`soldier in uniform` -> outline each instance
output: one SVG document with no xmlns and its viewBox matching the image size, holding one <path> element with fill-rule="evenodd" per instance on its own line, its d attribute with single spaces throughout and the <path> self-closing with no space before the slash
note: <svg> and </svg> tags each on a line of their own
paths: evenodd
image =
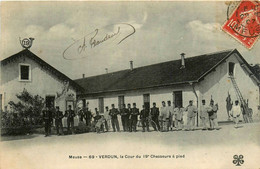
<svg viewBox="0 0 260 169">
<path fill-rule="evenodd" d="M 144 132 L 145 132 L 145 128 L 146 126 L 148 133 L 150 131 L 149 128 L 149 109 L 146 109 L 144 105 L 143 104 L 143 108 L 140 113 L 140 117 L 142 125 L 143 131 Z"/>
<path fill-rule="evenodd" d="M 171 101 L 167 101 L 168 106 L 167 107 L 167 120 L 168 122 L 167 126 L 167 130 L 168 132 L 170 127 L 171 131 L 173 126 L 174 128 L 173 117 L 173 106 L 171 106 Z"/>
<path fill-rule="evenodd" d="M 217 116 L 218 107 L 217 103 L 216 105 L 214 105 L 214 101 L 212 100 L 211 99 L 209 108 L 208 112 L 210 121 L 210 130 L 219 129 L 218 125 Z"/>
<path fill-rule="evenodd" d="M 110 126 L 111 122 L 111 118 L 109 114 L 109 110 L 107 105 L 105 108 L 104 116 L 105 122 L 105 127 L 107 132 L 108 132 L 111 125 Z"/>
<path fill-rule="evenodd" d="M 124 132 L 127 131 L 128 131 L 128 116 L 129 112 L 128 114 L 128 109 L 127 109 L 125 104 L 123 104 L 123 107 L 120 111 L 121 118 Z"/>
<path fill-rule="evenodd" d="M 63 113 L 59 110 L 59 106 L 56 106 L 56 109 L 54 117 L 55 121 L 56 131 L 57 131 L 57 135 L 60 135 L 59 131 L 61 128 L 61 133 L 63 136 L 63 127 L 62 123 Z"/>
<path fill-rule="evenodd" d="M 74 118 L 76 115 L 74 111 L 74 110 L 71 109 L 71 105 L 69 105 L 69 109 L 65 112 L 65 117 L 67 117 L 68 132 L 70 132 L 70 125 L 72 129 L 72 134 L 76 134 L 74 132 Z"/>
<path fill-rule="evenodd" d="M 205 100 L 202 100 L 202 105 L 200 111 L 200 117 L 203 129 L 202 127 L 202 130 L 206 130 L 208 127 L 207 126 L 209 125 L 207 125 L 209 117 L 208 116 L 208 112 L 209 108 L 204 104 L 206 103 Z"/>
<path fill-rule="evenodd" d="M 136 132 L 136 129 L 137 121 L 139 113 L 139 109 L 136 108 L 136 103 L 133 103 L 133 108 L 131 110 L 131 116 L 130 114 L 131 118 L 131 122 L 130 120 L 131 123 L 130 124 L 131 128 L 130 126 L 130 131 L 131 133 L 133 128 L 134 132 Z"/>
<path fill-rule="evenodd" d="M 43 113 L 43 118 L 45 125 L 45 137 L 49 136 L 51 133 L 51 129 L 52 115 L 52 111 L 50 111 L 49 107 L 46 107 L 46 109 L 44 109 L 42 113 Z"/>
<path fill-rule="evenodd" d="M 91 122 L 92 118 L 93 117 L 91 112 L 89 111 L 88 106 L 86 109 L 85 107 L 84 116 L 86 122 L 86 126 L 89 127 L 91 126 Z"/>
<path fill-rule="evenodd" d="M 118 108 L 117 110 L 114 105 L 114 104 L 111 105 L 112 109 L 110 109 L 109 115 L 111 116 L 111 120 L 114 133 L 116 130 L 116 128 L 119 133 L 120 131 L 119 124 L 117 115 L 119 114 Z"/>
<path fill-rule="evenodd" d="M 168 116 L 167 108 L 165 104 L 165 101 L 162 101 L 162 106 L 160 110 L 160 118 L 159 116 L 160 120 L 160 127 L 161 131 L 167 131 L 168 127 L 168 121 L 169 119 L 167 118 Z"/>
<path fill-rule="evenodd" d="M 175 107 L 174 109 L 175 123 L 175 127 L 177 128 L 177 132 L 178 131 L 183 129 L 183 107 L 182 109 L 180 105 L 177 105 L 176 109 Z"/>
<path fill-rule="evenodd" d="M 194 131 L 195 125 L 195 119 L 197 112 L 198 111 L 196 106 L 193 105 L 193 101 L 191 100 L 190 99 L 189 104 L 185 109 L 185 111 L 186 111 L 188 112 L 187 117 L 187 125 L 188 129 L 186 130 L 190 130 Z"/>
<path fill-rule="evenodd" d="M 128 131 L 130 131 L 131 126 L 132 128 L 131 123 L 131 104 L 129 103 L 127 104 L 128 116 L 127 114 L 128 122 L 127 120 Z"/>
<path fill-rule="evenodd" d="M 156 107 L 156 103 L 154 101 L 153 106 L 150 110 L 151 118 L 154 122 L 155 124 L 152 123 L 152 125 L 155 131 L 156 130 L 160 130 L 160 127 L 158 119 L 159 117 L 159 108 Z"/>
</svg>

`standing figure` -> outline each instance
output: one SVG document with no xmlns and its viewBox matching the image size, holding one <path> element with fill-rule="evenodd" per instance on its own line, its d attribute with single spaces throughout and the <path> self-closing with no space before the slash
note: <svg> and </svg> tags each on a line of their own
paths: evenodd
<svg viewBox="0 0 260 169">
<path fill-rule="evenodd" d="M 91 126 L 91 121 L 93 116 L 91 112 L 91 110 L 90 112 L 88 107 L 86 107 L 86 110 L 84 112 L 84 117 L 86 122 L 86 126 L 89 127 Z"/>
<path fill-rule="evenodd" d="M 214 102 L 211 98 L 210 105 L 208 111 L 209 118 L 210 122 L 210 130 L 219 129 L 218 126 L 217 115 L 218 107 L 217 103 L 215 106 L 214 103 Z"/>
<path fill-rule="evenodd" d="M 50 107 L 46 107 L 46 109 L 45 107 L 43 111 L 42 111 L 44 123 L 45 125 L 45 137 L 49 136 L 51 133 L 51 125 L 52 117 L 52 113 L 49 108 Z"/>
<path fill-rule="evenodd" d="M 183 129 L 183 108 L 179 107 L 181 106 L 179 105 L 178 104 L 176 108 L 174 108 L 175 122 L 175 127 L 177 128 L 177 132 L 178 131 Z"/>
<path fill-rule="evenodd" d="M 128 131 L 128 116 L 129 114 L 128 109 L 127 109 L 125 104 L 123 104 L 123 107 L 120 111 L 121 119 L 124 133 L 126 131 Z"/>
<path fill-rule="evenodd" d="M 236 99 L 235 104 L 232 109 L 231 112 L 231 116 L 233 117 L 235 124 L 235 128 L 238 128 L 239 119 L 242 109 L 241 111 L 241 107 L 238 103 L 240 102 L 237 100 Z"/>
<path fill-rule="evenodd" d="M 62 119 L 64 116 L 63 117 L 63 112 L 59 110 L 59 106 L 56 106 L 56 109 L 54 117 L 55 119 L 55 123 L 57 134 L 58 135 L 62 134 L 63 135 L 64 135 L 63 130 Z M 58 131 L 61 130 L 61 133 Z"/>
<path fill-rule="evenodd" d="M 208 128 L 208 124 L 207 126 L 209 117 L 208 115 L 208 112 L 209 108 L 205 105 L 206 101 L 204 100 L 202 100 L 202 105 L 200 111 L 200 117 L 202 126 L 202 130 L 207 130 Z"/>
<path fill-rule="evenodd" d="M 167 101 L 168 106 L 167 107 L 167 119 L 168 123 L 167 126 L 167 130 L 168 132 L 170 128 L 172 131 L 172 127 L 174 127 L 173 120 L 173 106 L 171 106 L 171 101 Z"/>
<path fill-rule="evenodd" d="M 160 110 L 160 118 L 159 116 L 160 120 L 160 125 L 161 131 L 166 131 L 168 127 L 168 118 L 169 120 L 168 116 L 167 107 L 166 109 L 165 101 L 162 101 L 162 106 Z"/>
<path fill-rule="evenodd" d="M 158 121 L 159 115 L 159 108 L 156 107 L 156 103 L 154 101 L 153 106 L 150 110 L 151 118 L 152 119 L 154 123 L 152 123 L 152 125 L 155 131 L 160 130 L 159 119 Z"/>
<path fill-rule="evenodd" d="M 109 116 L 110 114 L 111 118 L 113 130 L 115 132 L 117 128 L 118 133 L 119 132 L 120 132 L 119 124 L 117 115 L 119 114 L 118 108 L 117 110 L 114 105 L 113 103 L 112 106 L 111 104 L 112 109 L 110 109 Z"/>
<path fill-rule="evenodd" d="M 140 117 L 142 125 L 143 131 L 144 132 L 145 132 L 145 128 L 146 126 L 148 133 L 150 131 L 149 128 L 149 110 L 145 108 L 144 104 L 143 107 L 143 108 L 140 113 Z"/>
<path fill-rule="evenodd" d="M 104 116 L 105 122 L 105 126 L 107 133 L 109 131 L 111 124 L 111 118 L 109 114 L 109 110 L 107 105 L 105 108 Z"/>
<path fill-rule="evenodd" d="M 187 111 L 188 112 L 187 117 L 187 130 L 191 130 L 194 131 L 195 127 L 195 118 L 197 114 L 198 111 L 196 106 L 194 105 L 193 104 L 193 100 L 191 100 L 190 99 L 189 104 L 185 109 L 185 111 Z"/>
<path fill-rule="evenodd" d="M 128 121 L 127 122 L 128 126 L 128 130 L 129 132 L 132 126 L 131 125 L 131 104 L 129 103 L 127 104 L 128 116 Z"/>
<path fill-rule="evenodd" d="M 66 110 L 65 115 L 66 118 L 67 116 L 67 123 L 68 127 L 67 128 L 68 132 L 70 132 L 70 126 L 72 129 L 72 134 L 75 134 L 74 129 L 74 118 L 76 115 L 74 111 L 74 110 L 71 109 L 71 105 L 69 105 L 68 108 L 68 110 Z"/>
<path fill-rule="evenodd" d="M 130 124 L 131 128 L 130 126 L 130 131 L 131 133 L 133 128 L 134 132 L 136 132 L 136 127 L 139 113 L 139 109 L 137 108 L 136 107 L 136 103 L 133 103 L 133 108 L 131 109 L 131 113 L 130 117 L 131 121 L 130 120 L 131 123 Z"/>
<path fill-rule="evenodd" d="M 230 120 L 230 112 L 232 108 L 233 103 L 232 105 L 231 100 L 231 98 L 229 92 L 228 95 L 226 99 L 226 109 L 228 117 L 228 120 Z"/>
</svg>

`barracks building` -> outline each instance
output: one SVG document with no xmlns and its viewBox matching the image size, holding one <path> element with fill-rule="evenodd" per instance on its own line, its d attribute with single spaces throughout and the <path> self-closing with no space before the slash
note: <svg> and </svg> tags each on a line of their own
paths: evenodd
<svg viewBox="0 0 260 169">
<path fill-rule="evenodd" d="M 206 100 L 207 105 L 212 98 L 219 106 L 218 117 L 218 121 L 227 120 L 226 101 L 227 96 L 230 95 L 233 102 L 242 98 L 248 101 L 248 105 L 253 111 L 256 117 L 260 103 L 259 94 L 260 77 L 236 49 L 211 53 L 193 57 L 185 58 L 185 54 L 181 54 L 180 59 L 136 68 L 134 68 L 132 60 L 130 63 L 130 68 L 116 72 L 73 80 L 68 77 L 34 54 L 29 49 L 25 49 L 20 52 L 9 57 L 1 61 L 0 102 L 0 107 L 2 110 L 7 106 L 9 101 L 17 101 L 16 94 L 22 92 L 24 88 L 29 92 L 35 95 L 37 94 L 45 98 L 47 107 L 49 105 L 60 106 L 61 110 L 65 111 L 69 105 L 73 105 L 77 98 L 85 105 L 87 105 L 93 113 L 96 107 L 102 114 L 104 111 L 104 107 L 109 106 L 111 109 L 111 104 L 115 104 L 117 108 L 122 108 L 122 104 L 137 103 L 137 108 L 141 109 L 143 104 L 147 107 L 151 107 L 153 102 L 157 103 L 157 107 L 161 107 L 161 102 L 169 100 L 184 107 L 188 105 L 189 100 L 193 100 L 195 105 L 200 109 L 202 99 Z"/>
</svg>

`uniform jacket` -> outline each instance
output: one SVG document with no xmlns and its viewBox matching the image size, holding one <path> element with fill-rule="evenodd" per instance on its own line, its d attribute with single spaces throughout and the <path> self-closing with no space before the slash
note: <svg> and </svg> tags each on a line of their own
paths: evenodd
<svg viewBox="0 0 260 169">
<path fill-rule="evenodd" d="M 128 116 L 129 114 L 129 110 L 126 108 L 122 108 L 120 111 L 121 116 Z"/>
<path fill-rule="evenodd" d="M 52 111 L 48 110 L 43 110 L 43 119 L 46 120 L 52 120 Z"/>
<path fill-rule="evenodd" d="M 76 115 L 74 111 L 75 110 L 67 110 L 65 113 L 65 117 L 70 118 L 74 118 Z"/>
<path fill-rule="evenodd" d="M 183 118 L 183 108 L 179 108 L 177 107 L 175 108 L 174 109 L 174 113 L 176 121 L 177 120 L 182 120 Z"/>
<path fill-rule="evenodd" d="M 149 117 L 149 110 L 145 109 L 143 109 L 142 111 L 141 109 L 140 115 L 140 119 L 145 119 Z"/>
<path fill-rule="evenodd" d="M 131 111 L 131 119 L 136 119 L 136 121 L 139 114 L 139 109 L 137 108 L 132 108 Z"/>
<path fill-rule="evenodd" d="M 55 120 L 63 120 L 61 119 L 65 116 L 63 116 L 63 112 L 61 111 L 56 111 L 54 116 Z"/>
<path fill-rule="evenodd" d="M 110 115 L 112 119 L 117 119 L 117 116 L 119 113 L 118 109 L 114 108 L 110 109 L 109 115 Z"/>
<path fill-rule="evenodd" d="M 158 118 L 159 114 L 159 108 L 155 107 L 153 107 L 150 109 L 151 115 L 151 117 L 154 118 Z"/>
<path fill-rule="evenodd" d="M 192 106 L 189 105 L 186 109 L 185 107 L 185 111 L 187 111 L 188 112 L 187 117 L 195 117 L 197 112 L 198 111 L 196 106 L 192 105 Z"/>
<path fill-rule="evenodd" d="M 216 105 L 210 105 L 209 108 L 208 112 L 210 120 L 211 119 L 216 119 L 217 117 L 217 111 L 212 110 L 215 109 L 217 109 Z"/>
<path fill-rule="evenodd" d="M 241 113 L 241 107 L 238 105 L 234 105 L 231 111 L 231 115 L 234 117 L 238 117 Z"/>
<path fill-rule="evenodd" d="M 208 111 L 212 108 L 207 107 L 209 106 L 203 105 L 201 107 L 200 113 L 200 117 L 203 118 L 208 118 Z"/>
</svg>

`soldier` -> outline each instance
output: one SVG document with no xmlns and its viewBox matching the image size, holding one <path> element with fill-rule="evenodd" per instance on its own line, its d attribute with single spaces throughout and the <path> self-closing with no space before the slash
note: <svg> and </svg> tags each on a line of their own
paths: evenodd
<svg viewBox="0 0 260 169">
<path fill-rule="evenodd" d="M 116 128 L 119 133 L 120 131 L 119 124 L 117 115 L 119 114 L 118 108 L 117 110 L 114 105 L 114 104 L 111 105 L 112 109 L 110 109 L 109 115 L 111 116 L 111 120 L 114 133 L 116 130 Z"/>
<path fill-rule="evenodd" d="M 239 118 L 240 114 L 241 116 L 242 109 L 241 111 L 241 107 L 238 103 L 240 102 L 237 100 L 236 99 L 235 104 L 232 108 L 231 113 L 231 115 L 234 119 L 235 124 L 235 128 L 238 128 Z"/>
<path fill-rule="evenodd" d="M 165 101 L 162 101 L 162 106 L 160 110 L 160 125 L 161 131 L 166 131 L 168 127 L 168 123 L 167 118 L 168 114 L 167 109 L 165 103 Z"/>
<path fill-rule="evenodd" d="M 50 107 L 46 107 L 46 109 L 44 108 L 43 112 L 42 110 L 43 115 L 43 119 L 45 124 L 45 137 L 49 136 L 51 133 L 51 125 L 52 117 L 52 113 L 49 108 Z"/>
<path fill-rule="evenodd" d="M 74 118 L 76 115 L 74 111 L 74 110 L 71 109 L 71 105 L 69 105 L 69 109 L 65 112 L 65 117 L 67 117 L 68 132 L 70 132 L 70 125 L 72 129 L 72 134 L 76 134 L 74 132 Z"/>
<path fill-rule="evenodd" d="M 123 103 L 123 107 L 120 111 L 121 118 L 124 132 L 127 131 L 128 131 L 128 116 L 129 112 L 128 114 L 128 109 L 126 109 L 126 105 L 124 104 Z"/>
<path fill-rule="evenodd" d="M 173 119 L 173 106 L 171 106 L 171 101 L 167 101 L 168 106 L 167 107 L 167 119 L 168 123 L 167 126 L 167 130 L 168 132 L 170 127 L 171 131 L 173 126 L 174 128 Z"/>
<path fill-rule="evenodd" d="M 154 101 L 153 106 L 150 110 L 151 118 L 154 123 L 152 123 L 152 125 L 154 129 L 154 130 L 158 131 L 156 130 L 160 130 L 160 127 L 158 119 L 159 117 L 159 108 L 156 107 L 156 103 Z"/>
<path fill-rule="evenodd" d="M 132 128 L 131 123 L 131 105 L 129 102 L 127 105 L 128 114 L 127 118 L 128 117 L 127 125 L 128 127 L 128 131 L 130 131 L 131 126 Z"/>
<path fill-rule="evenodd" d="M 100 115 L 97 109 L 98 108 L 95 108 L 96 112 L 96 114 L 94 118 L 94 122 L 96 131 L 98 133 L 100 133 L 100 131 L 104 132 L 104 127 L 103 123 L 104 121 L 104 117 Z"/>
<path fill-rule="evenodd" d="M 136 103 L 133 103 L 133 108 L 131 109 L 130 118 L 131 119 L 130 124 L 130 131 L 131 133 L 133 128 L 134 132 L 136 132 L 136 127 L 139 113 L 139 109 L 137 108 L 136 107 Z"/>
<path fill-rule="evenodd" d="M 89 127 L 91 126 L 91 122 L 92 118 L 93 117 L 91 112 L 89 111 L 88 107 L 86 107 L 84 113 L 84 118 L 86 122 L 86 126 Z"/>
<path fill-rule="evenodd" d="M 140 117 L 142 125 L 143 131 L 144 132 L 145 132 L 145 128 L 146 126 L 148 133 L 150 131 L 149 128 L 149 110 L 145 108 L 144 104 L 143 107 L 143 108 L 140 113 Z"/>
<path fill-rule="evenodd" d="M 174 110 L 175 122 L 175 127 L 177 128 L 177 132 L 178 131 L 183 129 L 183 107 L 182 109 L 180 105 L 176 105 L 178 106 L 175 108 L 174 108 L 173 112 Z"/>
<path fill-rule="evenodd" d="M 218 107 L 217 103 L 216 105 L 214 105 L 214 101 L 211 99 L 209 108 L 208 112 L 210 121 L 210 130 L 219 129 L 218 127 L 217 116 Z"/>
<path fill-rule="evenodd" d="M 208 124 L 209 115 L 208 117 L 208 112 L 209 108 L 204 104 L 206 103 L 205 100 L 202 100 L 202 105 L 200 111 L 200 117 L 202 126 L 202 130 L 207 130 L 208 127 L 207 122 Z"/>
<path fill-rule="evenodd" d="M 64 135 L 63 131 L 63 127 L 62 123 L 63 113 L 59 110 L 59 106 L 56 106 L 56 109 L 54 117 L 55 121 L 55 124 L 58 137 L 60 135 L 59 131 L 61 128 L 61 134 Z"/>
<path fill-rule="evenodd" d="M 108 132 L 111 125 L 111 118 L 109 114 L 109 110 L 107 105 L 105 108 L 104 116 L 105 122 L 105 127 L 107 132 Z"/>
<path fill-rule="evenodd" d="M 188 111 L 187 118 L 187 128 L 188 126 L 187 130 L 191 130 L 194 131 L 195 125 L 195 119 L 197 112 L 198 111 L 196 106 L 193 105 L 193 101 L 191 100 L 190 99 L 189 104 L 185 109 L 185 111 Z"/>
</svg>

